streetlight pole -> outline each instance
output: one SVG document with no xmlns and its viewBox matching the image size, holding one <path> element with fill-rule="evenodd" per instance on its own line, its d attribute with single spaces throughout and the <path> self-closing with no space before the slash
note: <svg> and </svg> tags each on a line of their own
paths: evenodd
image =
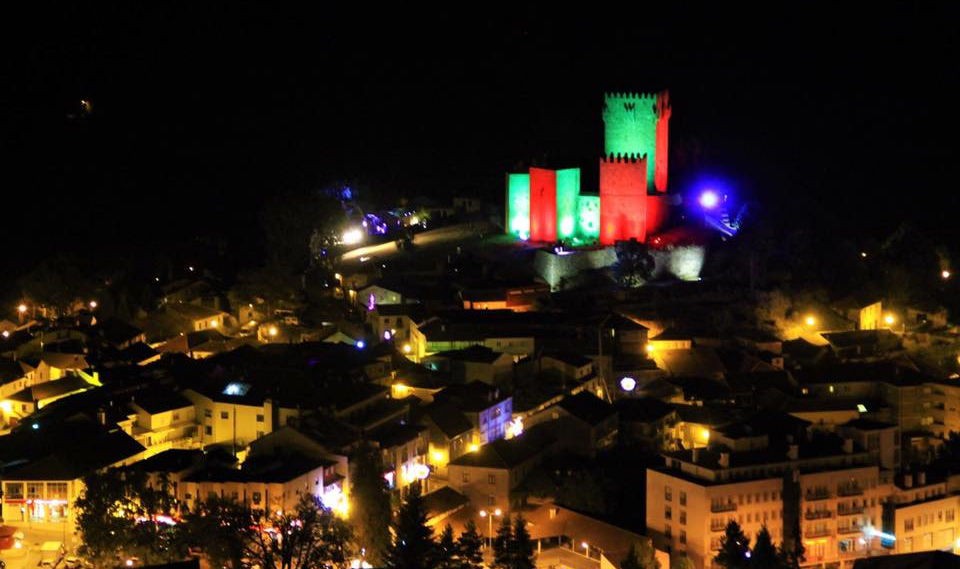
<svg viewBox="0 0 960 569">
<path fill-rule="evenodd" d="M 502 514 L 502 509 L 497 508 L 489 513 L 485 510 L 480 510 L 479 515 L 483 518 L 487 518 L 488 522 L 487 547 L 492 549 L 492 539 L 493 535 L 492 528 L 492 523 L 493 517 L 500 517 Z"/>
</svg>

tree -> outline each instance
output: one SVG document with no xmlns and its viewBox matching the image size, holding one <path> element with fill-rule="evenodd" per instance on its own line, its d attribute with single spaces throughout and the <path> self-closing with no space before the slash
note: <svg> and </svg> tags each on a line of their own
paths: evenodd
<svg viewBox="0 0 960 569">
<path fill-rule="evenodd" d="M 648 248 L 645 244 L 639 242 L 634 239 L 617 242 L 615 248 L 617 260 L 613 266 L 617 282 L 624 287 L 638 287 L 644 284 L 650 278 L 655 267 L 655 261 Z"/>
<path fill-rule="evenodd" d="M 755 543 L 751 554 L 749 566 L 753 569 L 786 569 L 786 564 L 780 553 L 774 545 L 769 532 L 765 524 L 757 534 Z"/>
<path fill-rule="evenodd" d="M 513 530 L 509 516 L 504 516 L 492 541 L 493 557 L 492 569 L 512 569 L 512 558 Z"/>
<path fill-rule="evenodd" d="M 352 460 L 353 466 L 351 490 L 352 505 L 351 522 L 356 533 L 357 541 L 366 551 L 365 559 L 374 566 L 382 565 L 391 542 L 387 521 L 391 518 L 390 492 L 382 475 L 383 470 L 381 456 L 373 446 L 365 443 L 355 453 Z"/>
<path fill-rule="evenodd" d="M 316 233 L 333 236 L 342 229 L 342 225 L 346 220 L 341 203 L 336 199 L 318 192 L 303 192 L 287 191 L 275 195 L 265 203 L 261 211 L 261 224 L 264 234 L 268 265 L 283 268 L 295 273 L 306 269 L 311 259 L 311 243 Z"/>
<path fill-rule="evenodd" d="M 188 513 L 184 518 L 188 540 L 191 545 L 200 545 L 204 555 L 212 567 L 230 567 L 234 569 L 241 569 L 243 559 L 247 552 L 247 543 L 238 538 L 247 528 L 259 525 L 259 520 L 251 509 L 233 500 L 215 496 L 205 501 L 199 502 L 193 512 Z"/>
<path fill-rule="evenodd" d="M 750 565 L 750 561 L 748 556 L 749 550 L 749 540 L 743 532 L 741 526 L 735 521 L 731 520 L 726 527 L 724 536 L 721 538 L 720 549 L 713 561 L 726 569 L 749 569 Z"/>
<path fill-rule="evenodd" d="M 455 541 L 452 527 L 448 523 L 443 530 L 437 545 L 437 560 L 436 567 L 439 569 L 458 569 L 462 566 L 459 557 L 459 550 Z"/>
<path fill-rule="evenodd" d="M 394 527 L 394 537 L 386 557 L 386 566 L 392 569 L 418 569 L 424 567 L 431 567 L 435 565 L 437 546 L 433 539 L 432 531 L 427 524 L 427 515 L 418 484 L 413 484 L 399 511 Z"/>
<path fill-rule="evenodd" d="M 654 549 L 650 540 L 643 540 L 639 544 L 633 543 L 626 557 L 620 562 L 621 569 L 660 569 L 660 563 L 656 558 Z"/>
<path fill-rule="evenodd" d="M 74 503 L 78 511 L 77 526 L 82 535 L 81 553 L 95 563 L 110 563 L 118 554 L 136 556 L 149 563 L 166 562 L 181 559 L 185 552 L 185 545 L 181 537 L 182 527 L 162 522 L 160 516 L 168 516 L 174 512 L 174 502 L 166 477 L 161 477 L 155 485 L 149 485 L 146 473 L 133 470 L 112 469 L 102 472 L 96 472 L 84 477 L 84 490 Z"/>
<path fill-rule="evenodd" d="M 473 520 L 470 520 L 466 523 L 465 530 L 460 536 L 457 543 L 460 569 L 481 569 L 483 561 L 482 547 L 483 541 L 477 530 L 477 526 Z"/>
<path fill-rule="evenodd" d="M 529 532 L 526 527 L 526 520 L 519 514 L 515 519 L 513 529 L 513 537 L 511 551 L 511 569 L 535 569 L 533 544 Z"/>
<path fill-rule="evenodd" d="M 90 278 L 92 269 L 84 266 L 80 259 L 62 254 L 41 262 L 32 270 L 23 276 L 18 283 L 25 298 L 38 305 L 55 309 L 58 314 L 68 313 L 72 305 L 79 300 L 85 304 L 94 294 L 95 288 Z"/>
<path fill-rule="evenodd" d="M 264 521 L 257 520 L 255 514 L 251 514 L 252 524 L 239 528 L 237 536 L 246 546 L 245 557 L 263 569 L 310 569 L 323 566 L 343 568 L 347 567 L 350 557 L 351 530 L 346 523 L 335 517 L 330 510 L 320 507 L 318 500 L 310 494 L 303 494 L 293 511 L 273 515 Z"/>
</svg>

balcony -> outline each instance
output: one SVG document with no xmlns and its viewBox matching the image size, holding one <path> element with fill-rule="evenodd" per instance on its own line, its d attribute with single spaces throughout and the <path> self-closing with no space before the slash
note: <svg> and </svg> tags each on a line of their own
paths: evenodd
<svg viewBox="0 0 960 569">
<path fill-rule="evenodd" d="M 724 532 L 727 524 L 726 523 L 716 524 L 711 523 L 710 530 L 712 532 Z"/>
<path fill-rule="evenodd" d="M 865 506 L 861 505 L 854 506 L 850 505 L 846 505 L 838 507 L 838 516 L 844 516 L 861 514 L 865 511 Z"/>
<path fill-rule="evenodd" d="M 863 532 L 863 527 L 854 525 L 849 526 L 845 526 L 838 527 L 837 532 L 840 535 L 854 534 Z"/>
<path fill-rule="evenodd" d="M 824 490 L 806 491 L 805 498 L 806 501 L 813 501 L 829 499 L 831 496 L 828 490 Z"/>
<path fill-rule="evenodd" d="M 844 486 L 838 486 L 837 495 L 843 497 L 854 496 L 858 496 L 863 495 L 864 491 L 862 488 L 857 485 L 848 485 Z"/>
<path fill-rule="evenodd" d="M 828 510 L 812 510 L 805 513 L 805 519 L 810 520 L 827 519 L 833 517 L 833 512 Z"/>
<path fill-rule="evenodd" d="M 731 501 L 727 503 L 715 503 L 711 504 L 711 512 L 714 513 L 736 511 L 737 505 Z"/>
<path fill-rule="evenodd" d="M 830 528 L 817 528 L 803 532 L 803 537 L 808 538 L 825 537 L 833 534 L 833 530 Z"/>
</svg>

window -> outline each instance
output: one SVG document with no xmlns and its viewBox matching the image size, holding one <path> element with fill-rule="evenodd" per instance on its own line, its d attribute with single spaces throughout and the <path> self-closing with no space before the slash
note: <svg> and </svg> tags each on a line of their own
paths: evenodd
<svg viewBox="0 0 960 569">
<path fill-rule="evenodd" d="M 263 423 L 264 421 L 264 415 L 262 414 L 257 414 L 256 417 L 256 421 L 259 423 Z"/>
<path fill-rule="evenodd" d="M 492 485 L 496 484 L 496 475 L 494 474 L 489 474 L 488 477 L 488 484 Z"/>
<path fill-rule="evenodd" d="M 686 523 L 686 512 L 685 510 L 681 510 L 679 514 L 679 521 L 681 525 L 685 525 Z"/>
<path fill-rule="evenodd" d="M 672 510 L 671 506 L 667 505 L 664 510 L 664 516 L 666 520 L 671 520 L 672 518 Z"/>
<path fill-rule="evenodd" d="M 495 504 L 495 498 L 493 495 L 489 495 L 491 496 L 488 496 L 488 506 L 494 506 Z"/>
<path fill-rule="evenodd" d="M 263 437 L 264 435 L 264 431 L 257 431 L 256 434 L 256 438 L 258 439 Z"/>
<path fill-rule="evenodd" d="M 174 412 L 172 415 L 173 422 L 174 421 L 179 421 L 180 417 L 180 416 L 179 412 Z"/>
<path fill-rule="evenodd" d="M 955 510 L 953 509 L 947 509 L 945 515 L 947 523 L 948 522 L 953 522 L 955 519 Z"/>
<path fill-rule="evenodd" d="M 43 483 L 27 483 L 27 499 L 43 499 Z"/>
<path fill-rule="evenodd" d="M 681 530 L 679 534 L 679 542 L 682 544 L 686 544 L 686 532 L 685 530 Z"/>
<path fill-rule="evenodd" d="M 68 491 L 66 482 L 52 482 L 47 484 L 46 488 L 47 490 L 47 500 L 67 500 L 67 493 Z"/>
<path fill-rule="evenodd" d="M 664 499 L 667 501 L 672 501 L 672 488 L 669 486 L 665 486 L 664 489 Z"/>
<path fill-rule="evenodd" d="M 18 482 L 14 483 L 5 483 L 5 497 L 9 499 L 23 499 L 23 482 Z"/>
<path fill-rule="evenodd" d="M 260 492 L 253 492 L 252 495 L 252 502 L 255 504 L 260 504 L 262 497 Z"/>
<path fill-rule="evenodd" d="M 912 531 L 914 528 L 914 519 L 912 518 L 906 518 L 904 521 L 904 531 Z"/>
<path fill-rule="evenodd" d="M 685 491 L 680 491 L 679 496 L 679 502 L 681 506 L 685 506 L 687 502 L 687 496 Z"/>
<path fill-rule="evenodd" d="M 185 501 L 186 500 L 191 500 L 192 498 L 192 494 L 188 492 L 184 494 Z"/>
<path fill-rule="evenodd" d="M 664 533 L 665 537 L 669 539 L 670 538 L 672 537 L 672 531 L 671 527 L 668 523 L 664 528 Z"/>
<path fill-rule="evenodd" d="M 204 413 L 205 418 L 212 418 L 212 410 L 210 409 L 206 409 L 205 408 Z"/>
<path fill-rule="evenodd" d="M 205 435 L 210 436 L 212 436 L 212 428 L 209 424 L 204 427 L 204 431 Z"/>
<path fill-rule="evenodd" d="M 468 472 L 463 472 L 462 475 L 462 482 L 465 483 L 469 483 L 470 481 L 470 477 Z"/>
<path fill-rule="evenodd" d="M 227 411 L 221 411 L 220 414 L 220 419 L 228 419 L 229 417 L 229 412 Z"/>
</svg>

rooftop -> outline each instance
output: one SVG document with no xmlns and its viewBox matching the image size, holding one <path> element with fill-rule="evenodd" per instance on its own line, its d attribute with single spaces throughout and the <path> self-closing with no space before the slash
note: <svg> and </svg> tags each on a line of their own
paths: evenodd
<svg viewBox="0 0 960 569">
<path fill-rule="evenodd" d="M 582 391 L 575 395 L 566 397 L 557 405 L 572 415 L 592 426 L 598 425 L 609 418 L 616 415 L 616 408 L 612 405 L 600 399 L 588 391 Z"/>
</svg>

